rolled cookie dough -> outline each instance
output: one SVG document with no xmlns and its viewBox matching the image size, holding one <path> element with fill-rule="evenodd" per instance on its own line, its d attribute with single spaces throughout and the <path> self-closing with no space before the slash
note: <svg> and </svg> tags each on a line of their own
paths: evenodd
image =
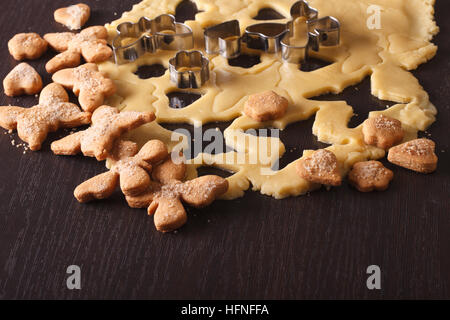
<svg viewBox="0 0 450 320">
<path fill-rule="evenodd" d="M 226 143 L 235 149 L 234 153 L 226 154 L 248 159 L 257 151 L 240 143 L 231 133 L 233 129 L 243 129 L 269 127 L 284 128 L 291 123 L 304 120 L 315 115 L 315 120 L 312 130 L 318 140 L 331 145 L 328 149 L 335 153 L 341 165 L 343 175 L 358 161 L 382 158 L 385 154 L 383 150 L 364 144 L 361 127 L 348 128 L 347 123 L 353 115 L 353 108 L 344 101 L 319 101 L 310 99 L 325 93 L 338 93 L 370 76 L 372 94 L 380 99 L 392 101 L 398 103 L 383 111 L 371 112 L 369 117 L 381 113 L 400 120 L 406 132 L 405 140 L 415 138 L 419 130 L 424 130 L 435 120 L 436 110 L 429 100 L 428 95 L 409 71 L 433 57 L 438 48 L 429 41 L 439 31 L 434 20 L 434 0 L 428 0 L 309 0 L 310 5 L 318 9 L 320 16 L 331 15 L 337 17 L 341 23 L 341 43 L 339 47 L 323 48 L 313 56 L 333 63 L 325 67 L 311 72 L 302 72 L 296 64 L 283 63 L 276 55 L 261 53 L 261 63 L 247 69 L 230 66 L 222 56 L 210 56 L 211 77 L 207 85 L 195 91 L 201 93 L 202 97 L 184 109 L 171 109 L 166 94 L 177 89 L 170 81 L 169 70 L 160 78 L 141 79 L 134 74 L 139 66 L 160 63 L 167 68 L 169 60 L 176 52 L 160 51 L 142 57 L 134 63 L 118 66 L 111 62 L 100 63 L 100 69 L 116 82 L 118 89 L 117 94 L 109 99 L 108 103 L 122 110 L 152 110 L 156 113 L 157 121 L 132 132 L 129 137 L 142 144 L 150 139 L 159 138 L 173 146 L 171 132 L 162 128 L 158 123 L 189 123 L 194 124 L 234 120 L 230 127 L 225 130 Z M 266 174 L 278 157 L 273 153 L 270 164 L 220 164 L 216 162 L 226 155 L 199 155 L 195 164 L 190 164 L 189 177 L 196 177 L 196 168 L 206 163 L 235 173 L 228 178 L 230 187 L 223 199 L 240 198 L 250 186 L 264 194 L 279 198 L 303 194 L 318 187 L 296 176 L 295 169 L 296 161 L 279 171 Z M 273 8 L 286 17 L 290 16 L 290 8 L 295 0 L 193 0 L 201 12 L 196 15 L 196 20 L 186 22 L 194 31 L 196 48 L 203 50 L 203 28 L 232 19 L 238 19 L 243 32 L 248 25 L 261 22 L 253 19 L 261 8 Z M 243 115 L 243 107 L 247 96 L 265 90 L 273 90 L 289 100 L 289 108 L 284 117 L 273 122 L 259 123 Z M 136 22 L 142 16 L 153 18 L 164 13 L 174 14 L 176 7 L 181 0 L 145 0 L 123 14 L 121 18 L 107 25 L 111 38 L 115 35 L 115 28 L 120 22 L 129 21 Z M 371 5 L 378 5 L 381 9 L 381 29 L 369 30 L 366 23 L 370 15 L 366 9 Z M 263 139 L 262 143 L 271 143 L 274 138 L 246 136 L 250 139 Z M 282 142 L 277 150 L 280 158 L 285 151 Z M 312 150 L 304 150 L 304 156 L 310 154 Z M 286 18 L 275 22 L 288 22 Z"/>
</svg>

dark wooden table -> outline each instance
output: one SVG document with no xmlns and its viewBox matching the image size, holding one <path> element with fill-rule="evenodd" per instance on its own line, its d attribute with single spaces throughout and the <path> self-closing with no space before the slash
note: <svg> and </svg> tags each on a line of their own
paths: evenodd
<svg viewBox="0 0 450 320">
<path fill-rule="evenodd" d="M 446 16 L 450 9 L 449 1 L 437 1 L 436 14 L 441 31 L 435 40 L 439 47 L 437 57 L 414 72 L 439 110 L 438 121 L 428 130 L 438 147 L 439 167 L 435 174 L 423 175 L 394 167 L 396 178 L 387 192 L 362 194 L 346 186 L 315 192 L 307 196 L 278 201 L 249 191 L 244 198 L 234 201 L 220 201 L 203 210 L 190 210 L 189 223 L 176 234 L 162 234 L 155 231 L 152 219 L 146 216 L 145 211 L 128 208 L 119 192 L 110 200 L 87 205 L 78 204 L 71 193 L 77 184 L 104 170 L 104 164 L 84 157 L 56 157 L 49 151 L 49 143 L 65 133 L 52 134 L 40 152 L 22 154 L 22 149 L 11 146 L 11 140 L 19 141 L 16 135 L 0 134 L 0 297 L 4 299 L 141 298 L 198 298 L 275 299 L 288 298 L 450 298 L 450 241 L 449 164 L 450 74 L 450 20 Z M 52 11 L 69 2 L 32 0 L 24 1 L 3 0 L 0 15 L 0 77 L 4 77 L 16 63 L 8 54 L 7 41 L 16 33 L 28 31 L 43 33 L 65 30 L 53 21 Z M 367 78 L 363 83 L 333 98 L 346 99 L 359 115 L 352 123 L 357 124 L 365 118 L 370 107 L 385 105 L 370 95 L 370 85 Z M 132 0 L 93 1 L 85 1 L 94 9 L 89 25 L 111 22 L 122 12 L 131 8 Z M 282 137 L 287 147 L 314 148 L 320 145 L 311 134 L 312 120 L 287 127 Z M 366 268 L 373 264 L 381 266 L 382 290 L 369 291 L 366 286 Z M 66 289 L 66 267 L 73 264 L 81 266 L 82 290 Z M 0 105 L 33 106 L 35 97 L 9 99 L 1 94 Z M 49 55 L 31 63 L 50 81 L 42 66 Z M 288 162 L 302 153 L 290 153 L 283 161 Z"/>
</svg>

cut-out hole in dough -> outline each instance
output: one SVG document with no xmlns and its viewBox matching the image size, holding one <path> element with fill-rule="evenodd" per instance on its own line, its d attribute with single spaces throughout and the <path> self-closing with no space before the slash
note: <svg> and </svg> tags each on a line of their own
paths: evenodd
<svg viewBox="0 0 450 320">
<path fill-rule="evenodd" d="M 227 146 L 226 146 L 223 133 L 227 127 L 231 125 L 232 121 L 227 122 L 215 122 L 202 125 L 201 131 L 200 129 L 188 124 L 176 124 L 164 123 L 160 124 L 166 129 L 173 131 L 180 129 L 183 131 L 177 131 L 180 133 L 187 134 L 188 131 L 190 139 L 188 139 L 189 146 L 188 147 L 190 151 L 190 156 L 186 155 L 188 159 L 194 158 L 200 153 L 218 154 L 233 151 L 233 149 Z M 215 149 L 209 152 L 212 147 L 208 148 L 213 142 L 217 143 L 217 138 L 222 144 L 222 148 Z M 211 134 L 217 132 L 217 137 L 211 137 L 209 141 L 207 131 Z M 197 143 L 201 140 L 201 146 Z"/>
<path fill-rule="evenodd" d="M 327 66 L 332 64 L 332 62 L 330 62 L 320 59 L 311 57 L 307 57 L 309 58 L 305 60 L 300 62 L 300 66 L 299 69 L 304 72 L 310 72 Z"/>
<path fill-rule="evenodd" d="M 271 8 L 264 8 L 260 9 L 257 15 L 258 16 L 253 17 L 253 19 L 258 20 L 276 20 L 285 19 L 285 17 L 277 11 Z"/>
<path fill-rule="evenodd" d="M 216 175 L 222 177 L 222 178 L 226 178 L 234 174 L 235 173 L 231 172 L 214 167 L 202 166 L 197 169 L 198 173 L 198 176 L 212 175 Z"/>
<path fill-rule="evenodd" d="M 202 95 L 197 93 L 181 91 L 175 91 L 168 93 L 167 96 L 169 99 L 169 105 L 171 108 L 178 109 L 184 108 L 190 105 L 196 101 L 201 98 Z"/>
<path fill-rule="evenodd" d="M 195 3 L 189 0 L 184 0 L 179 3 L 177 7 L 176 6 L 175 15 L 176 21 L 180 23 L 184 23 L 185 21 L 194 20 L 197 13 L 200 12 L 197 7 Z"/>
<path fill-rule="evenodd" d="M 228 64 L 231 66 L 245 68 L 250 68 L 262 62 L 259 55 L 242 54 L 236 58 L 230 59 L 228 59 Z"/>
<path fill-rule="evenodd" d="M 285 129 L 280 132 L 280 138 L 285 146 L 285 153 L 279 160 L 279 162 L 274 164 L 273 169 L 276 170 L 278 166 L 279 171 L 291 163 L 302 157 L 304 150 L 315 150 L 328 147 L 329 145 L 318 141 L 316 136 L 312 132 L 312 127 L 316 118 L 312 117 L 310 119 L 303 121 L 296 122 L 287 126 Z"/>
<path fill-rule="evenodd" d="M 348 126 L 350 128 L 355 128 L 368 118 L 368 114 L 372 111 L 379 111 L 383 110 L 397 103 L 391 101 L 381 100 L 371 94 L 371 90 L 370 77 L 366 77 L 362 82 L 355 86 L 348 87 L 341 94 L 328 94 L 314 97 L 309 99 L 328 101 L 346 101 L 347 104 L 353 107 L 354 116 L 350 120 Z"/>
<path fill-rule="evenodd" d="M 156 77 L 160 77 L 164 75 L 167 69 L 162 65 L 160 64 L 153 64 L 151 65 L 144 65 L 139 67 L 135 73 L 139 78 L 143 79 L 147 79 Z"/>
</svg>

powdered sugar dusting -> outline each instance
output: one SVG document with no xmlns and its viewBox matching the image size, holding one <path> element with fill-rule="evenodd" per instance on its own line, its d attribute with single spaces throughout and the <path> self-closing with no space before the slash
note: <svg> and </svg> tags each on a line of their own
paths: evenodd
<svg viewBox="0 0 450 320">
<path fill-rule="evenodd" d="M 337 167 L 337 162 L 335 156 L 329 151 L 321 149 L 313 153 L 313 155 L 307 160 L 309 161 L 304 161 L 304 167 L 307 172 L 311 174 L 318 175 L 319 177 L 323 176 L 327 176 L 334 171 Z"/>
<path fill-rule="evenodd" d="M 37 134 L 45 128 L 51 129 L 59 127 L 61 121 L 67 120 L 71 118 L 76 118 L 80 111 L 76 105 L 59 101 L 55 103 L 56 99 L 52 104 L 44 105 L 38 105 L 26 110 L 27 111 L 18 116 L 21 121 L 21 131 L 29 135 Z"/>
<path fill-rule="evenodd" d="M 41 41 L 37 35 L 35 34 L 27 34 L 22 40 L 21 44 L 23 47 L 30 48 L 35 48 L 35 47 L 40 45 Z"/>
<path fill-rule="evenodd" d="M 102 83 L 102 79 L 98 76 L 99 72 L 84 67 L 80 67 L 75 69 L 74 70 L 74 75 L 77 81 L 80 88 L 81 89 L 88 90 L 93 93 L 99 92 L 98 91 L 99 87 L 101 87 Z"/>
<path fill-rule="evenodd" d="M 21 63 L 14 68 L 7 77 L 11 80 L 16 81 L 25 81 L 28 83 L 33 83 L 37 80 L 38 74 L 33 67 L 26 63 Z"/>
<path fill-rule="evenodd" d="M 376 161 L 367 161 L 357 167 L 356 174 L 359 179 L 366 180 L 378 180 L 383 178 L 388 175 L 388 171 L 386 169 L 380 162 Z"/>
<path fill-rule="evenodd" d="M 67 8 L 67 14 L 71 16 L 70 22 L 67 26 L 72 30 L 76 30 L 81 29 L 84 20 L 86 15 L 88 14 L 88 9 L 83 6 L 76 5 L 72 5 Z"/>
<path fill-rule="evenodd" d="M 426 139 L 417 139 L 412 141 L 408 142 L 404 145 L 403 151 L 412 156 L 423 156 L 427 155 L 432 154 L 434 150 L 434 146 L 432 142 L 430 140 Z"/>
<path fill-rule="evenodd" d="M 70 41 L 68 46 L 70 51 L 71 50 L 81 52 L 81 47 L 86 43 L 89 45 L 93 46 L 95 45 L 103 47 L 106 46 L 104 42 L 97 38 L 95 31 L 90 31 L 87 29 L 84 30 L 88 30 L 88 31 L 79 33 L 74 36 Z"/>
<path fill-rule="evenodd" d="M 122 160 L 119 160 L 112 168 L 113 171 L 118 173 L 126 171 L 128 175 L 132 175 L 136 174 L 139 164 L 136 160 L 136 159 L 130 157 Z"/>
<path fill-rule="evenodd" d="M 375 128 L 378 129 L 390 130 L 392 131 L 401 129 L 401 124 L 398 120 L 387 117 L 383 115 L 379 115 L 381 116 L 376 117 L 374 121 Z"/>
</svg>

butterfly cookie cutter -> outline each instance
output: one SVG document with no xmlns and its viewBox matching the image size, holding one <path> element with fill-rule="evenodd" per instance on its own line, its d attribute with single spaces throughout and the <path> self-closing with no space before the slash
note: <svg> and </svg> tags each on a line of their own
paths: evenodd
<svg viewBox="0 0 450 320">
<path fill-rule="evenodd" d="M 318 19 L 318 10 L 309 6 L 307 1 L 302 0 L 294 3 L 290 11 L 291 19 L 287 24 L 277 23 L 263 23 L 251 25 L 246 28 L 245 33 L 241 38 L 239 22 L 236 20 L 229 21 L 206 29 L 204 34 L 205 36 L 205 46 L 207 54 L 219 54 L 226 58 L 233 58 L 239 56 L 241 49 L 241 41 L 246 43 L 248 48 L 261 50 L 268 53 L 281 53 L 282 60 L 292 63 L 296 63 L 307 58 L 309 49 L 317 51 L 323 46 L 335 46 L 339 44 L 340 40 L 340 23 L 336 18 L 329 16 Z M 302 16 L 306 21 L 307 27 L 307 39 L 302 45 L 295 45 L 291 44 L 294 28 L 294 21 Z"/>
<path fill-rule="evenodd" d="M 209 59 L 205 57 L 201 51 L 179 51 L 174 58 L 169 60 L 169 68 L 171 81 L 176 84 L 178 88 L 184 89 L 189 88 L 199 88 L 205 84 L 209 79 Z"/>
<path fill-rule="evenodd" d="M 184 24 L 175 22 L 175 16 L 168 14 L 163 14 L 153 19 L 143 17 L 136 23 L 125 22 L 117 25 L 117 35 L 112 44 L 116 64 L 121 64 L 134 61 L 146 53 L 155 53 L 158 49 L 167 50 L 184 50 L 193 48 L 194 44 L 194 38 L 192 29 L 188 26 Z"/>
</svg>

